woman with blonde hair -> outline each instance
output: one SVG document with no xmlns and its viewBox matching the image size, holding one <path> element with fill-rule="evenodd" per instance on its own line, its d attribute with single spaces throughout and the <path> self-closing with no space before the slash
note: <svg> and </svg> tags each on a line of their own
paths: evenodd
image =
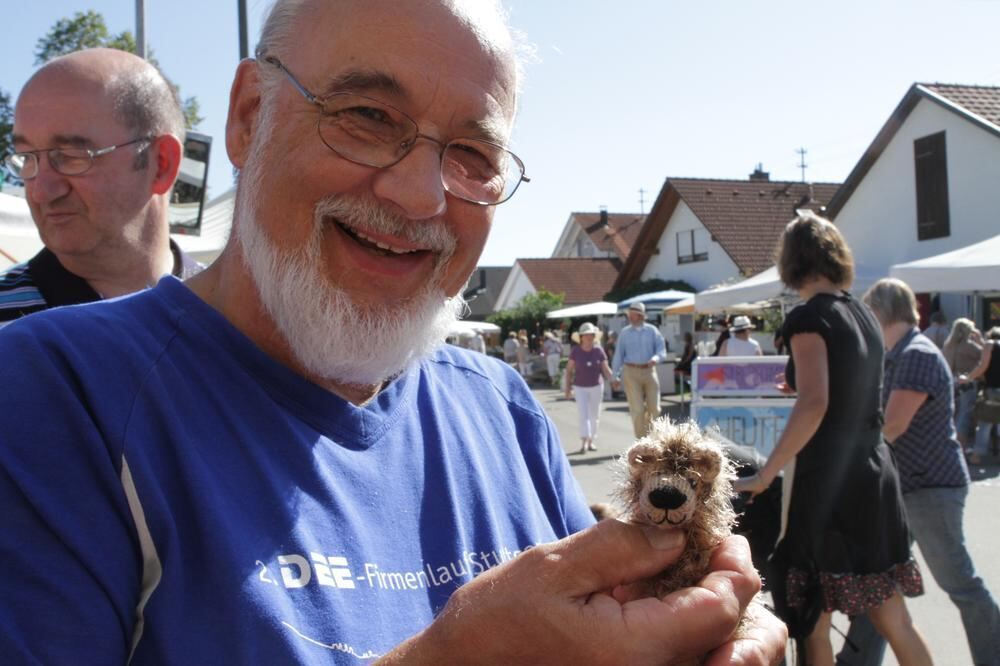
<svg viewBox="0 0 1000 666">
<path fill-rule="evenodd" d="M 982 337 L 972 321 L 966 318 L 958 318 L 954 322 L 941 350 L 955 381 L 955 425 L 959 442 L 964 446 L 971 442 L 975 426 L 974 413 L 978 385 L 974 382 L 959 383 L 956 379 L 961 375 L 966 375 L 974 370 L 978 364 L 982 355 Z"/>
<path fill-rule="evenodd" d="M 806 302 L 788 313 L 782 332 L 792 349 L 781 390 L 797 390 L 798 397 L 778 442 L 759 473 L 736 482 L 736 490 L 760 494 L 784 470 L 781 535 L 769 565 L 773 599 L 778 612 L 805 653 L 805 664 L 833 666 L 834 660 L 830 633 L 833 610 L 852 616 L 867 614 L 880 634 L 887 638 L 901 666 L 931 664 L 930 652 L 911 621 L 902 595 L 914 596 L 923 592 L 920 570 L 912 556 L 897 471 L 881 433 L 880 389 L 882 377 L 883 343 L 879 325 L 868 308 L 845 291 L 854 281 L 853 257 L 846 243 L 834 224 L 806 210 L 786 226 L 780 242 L 777 264 L 781 279 Z"/>
<path fill-rule="evenodd" d="M 886 352 L 882 400 L 885 416 L 882 432 L 895 453 L 911 532 L 934 578 L 959 610 L 974 664 L 997 664 L 1000 659 L 1000 609 L 976 570 L 965 545 L 963 526 L 964 510 L 970 479 L 961 448 L 953 428 L 953 379 L 944 357 L 934 342 L 917 328 L 919 317 L 916 299 L 911 289 L 902 281 L 888 278 L 878 281 L 862 298 L 872 310 L 882 329 Z M 848 638 L 858 641 L 853 625 Z M 975 330 L 965 319 L 967 330 Z"/>
</svg>

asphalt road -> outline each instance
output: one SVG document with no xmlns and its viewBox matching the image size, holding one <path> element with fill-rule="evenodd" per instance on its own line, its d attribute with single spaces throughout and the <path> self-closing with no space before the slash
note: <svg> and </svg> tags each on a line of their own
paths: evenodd
<svg viewBox="0 0 1000 666">
<path fill-rule="evenodd" d="M 596 443 L 598 451 L 580 454 L 576 407 L 573 401 L 564 399 L 561 392 L 553 389 L 535 389 L 534 393 L 556 425 L 573 470 L 589 502 L 608 502 L 615 483 L 615 461 L 632 444 L 633 436 L 626 403 L 622 400 L 605 402 Z M 967 502 L 965 518 L 965 530 L 967 545 L 980 575 L 997 598 L 1000 593 L 1000 522 L 997 517 L 1000 506 L 1000 460 L 993 458 L 985 465 L 973 470 L 974 481 Z M 917 545 L 915 552 L 921 564 L 926 592 L 923 596 L 908 600 L 907 604 L 915 623 L 929 644 L 935 664 L 939 666 L 968 666 L 972 664 L 958 612 L 945 593 L 938 587 L 924 564 Z M 665 397 L 664 408 L 675 419 L 687 414 L 673 396 Z M 834 618 L 834 626 L 846 631 L 848 623 L 846 616 L 838 614 Z M 884 661 L 884 666 L 898 666 L 890 651 Z M 834 644 L 839 647 L 843 640 L 834 633 Z"/>
</svg>

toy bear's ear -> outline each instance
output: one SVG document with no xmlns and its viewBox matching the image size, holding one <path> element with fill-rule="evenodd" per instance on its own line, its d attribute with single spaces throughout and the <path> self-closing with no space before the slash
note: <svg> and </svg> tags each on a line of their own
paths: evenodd
<svg viewBox="0 0 1000 666">
<path fill-rule="evenodd" d="M 702 480 L 709 483 L 713 482 L 720 472 L 722 463 L 721 456 L 718 451 L 711 447 L 703 447 L 698 449 L 697 453 L 693 457 L 693 466 L 700 471 Z"/>
<path fill-rule="evenodd" d="M 647 444 L 635 444 L 627 451 L 627 458 L 630 468 L 634 469 L 655 460 L 657 456 L 656 448 Z"/>
</svg>

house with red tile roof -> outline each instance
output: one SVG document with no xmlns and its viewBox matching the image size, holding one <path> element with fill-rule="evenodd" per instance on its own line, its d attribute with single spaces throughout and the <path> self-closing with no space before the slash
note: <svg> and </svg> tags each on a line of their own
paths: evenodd
<svg viewBox="0 0 1000 666">
<path fill-rule="evenodd" d="M 621 268 L 632 250 L 647 216 L 635 213 L 610 213 L 604 208 L 597 212 L 571 212 L 550 258 L 520 259 L 516 261 L 494 305 L 495 311 L 513 308 L 525 295 L 544 289 L 551 292 L 564 294 L 566 307 L 600 301 L 611 288 Z"/>
<path fill-rule="evenodd" d="M 626 261 L 638 237 L 646 218 L 644 214 L 630 213 L 610 213 L 605 208 L 597 212 L 572 212 L 568 220 L 552 254 L 552 258 L 593 257 L 617 258 L 623 262 Z"/>
<path fill-rule="evenodd" d="M 776 245 L 782 230 L 798 209 L 805 208 L 822 211 L 838 189 L 839 184 L 771 181 L 768 174 L 759 167 L 747 180 L 734 180 L 687 178 L 667 178 L 636 241 L 635 246 L 613 286 L 620 288 L 636 281 L 649 279 L 684 280 L 700 291 L 729 280 L 750 276 L 771 266 Z"/>
<path fill-rule="evenodd" d="M 593 258 L 574 257 L 570 258 L 553 258 L 517 259 L 493 307 L 497 311 L 513 308 L 526 295 L 543 289 L 556 294 L 563 294 L 565 306 L 585 304 L 603 300 L 604 295 L 610 290 L 623 263 L 617 258 L 599 257 Z"/>
</svg>

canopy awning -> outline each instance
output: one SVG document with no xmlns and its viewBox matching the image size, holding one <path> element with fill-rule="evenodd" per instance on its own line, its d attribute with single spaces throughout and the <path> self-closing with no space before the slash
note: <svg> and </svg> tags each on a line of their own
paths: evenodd
<svg viewBox="0 0 1000 666">
<path fill-rule="evenodd" d="M 968 246 L 922 259 L 895 265 L 890 267 L 890 276 L 904 281 L 916 293 L 951 292 L 1000 291 L 1000 234 L 993 237 Z"/>
<path fill-rule="evenodd" d="M 589 303 L 551 311 L 547 313 L 546 318 L 553 319 L 607 315 L 614 315 L 617 311 L 617 306 L 615 303 L 600 301 L 599 302 Z"/>
<path fill-rule="evenodd" d="M 785 287 L 780 278 L 776 266 L 772 267 L 740 282 L 711 289 L 695 294 L 695 310 L 699 312 L 728 311 L 750 308 L 754 305 L 759 305 L 761 309 L 771 302 L 778 300 L 797 301 L 799 295 Z M 855 266 L 855 280 L 850 290 L 859 295 L 884 275 L 884 269 L 878 270 Z"/>
<path fill-rule="evenodd" d="M 690 292 L 686 292 L 677 290 L 667 290 L 663 291 L 653 292 L 638 295 L 624 300 L 617 303 L 618 310 L 624 310 L 634 303 L 642 303 L 648 308 L 661 308 L 674 303 L 680 300 L 693 296 Z"/>
<path fill-rule="evenodd" d="M 663 314 L 673 314 L 677 315 L 682 314 L 690 314 L 695 312 L 695 299 L 694 295 L 691 295 L 663 308 Z"/>
<path fill-rule="evenodd" d="M 500 326 L 487 322 L 467 320 L 458 320 L 449 330 L 448 335 L 457 337 L 474 335 L 476 332 L 485 333 L 499 333 L 501 330 Z"/>
</svg>

